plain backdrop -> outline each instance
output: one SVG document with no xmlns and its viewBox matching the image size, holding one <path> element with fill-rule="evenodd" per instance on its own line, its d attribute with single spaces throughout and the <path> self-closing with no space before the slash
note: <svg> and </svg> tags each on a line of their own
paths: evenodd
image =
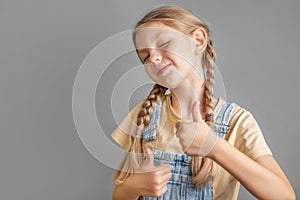
<svg viewBox="0 0 300 200">
<path fill-rule="evenodd" d="M 235 1 L 231 0 L 197 1 L 162 1 L 118 0 L 102 1 L 88 0 L 84 1 L 72 0 L 36 0 L 18 1 L 0 0 L 0 7 L 0 125 L 0 199 L 7 200 L 102 200 L 110 199 L 114 187 L 113 180 L 113 169 L 98 161 L 85 147 L 78 136 L 72 113 L 72 93 L 74 81 L 79 67 L 91 50 L 101 42 L 113 35 L 132 28 L 138 19 L 155 6 L 167 4 L 177 5 L 190 10 L 210 25 L 217 55 L 217 65 L 220 69 L 226 90 L 226 100 L 235 102 L 251 111 L 257 120 L 275 157 L 293 185 L 298 197 L 300 193 L 300 163 L 299 159 L 300 147 L 299 121 L 300 117 L 299 100 L 300 82 L 298 78 L 300 71 L 299 67 L 300 1 L 294 0 Z M 117 69 L 130 69 L 126 63 L 137 62 L 135 53 L 121 56 L 110 66 L 106 76 L 99 82 L 96 97 L 96 111 L 103 125 L 105 133 L 108 137 L 117 126 L 111 115 L 110 106 L 111 90 L 117 79 L 108 77 L 121 77 Z M 147 94 L 149 86 L 142 86 L 133 94 L 128 106 L 128 102 L 123 103 L 129 109 Z M 247 191 L 242 188 L 239 196 L 240 200 L 255 199 Z"/>
</svg>

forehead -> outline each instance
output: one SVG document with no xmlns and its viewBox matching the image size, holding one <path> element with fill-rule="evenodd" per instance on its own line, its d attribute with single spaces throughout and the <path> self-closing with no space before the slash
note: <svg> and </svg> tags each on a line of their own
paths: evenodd
<svg viewBox="0 0 300 200">
<path fill-rule="evenodd" d="M 142 25 L 136 29 L 135 42 L 137 49 L 150 48 L 153 43 L 159 38 L 162 36 L 167 35 L 177 36 L 181 35 L 182 38 L 182 33 L 174 29 L 159 22 L 151 22 L 153 23 L 149 23 Z"/>
</svg>

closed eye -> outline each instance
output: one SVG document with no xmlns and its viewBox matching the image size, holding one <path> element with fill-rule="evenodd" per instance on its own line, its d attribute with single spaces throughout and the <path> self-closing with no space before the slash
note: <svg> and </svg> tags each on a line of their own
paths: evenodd
<svg viewBox="0 0 300 200">
<path fill-rule="evenodd" d="M 150 54 L 148 54 L 143 60 L 144 64 L 146 61 L 150 56 Z"/>
<path fill-rule="evenodd" d="M 166 41 L 168 42 L 165 42 L 160 45 L 159 44 L 159 48 L 162 48 L 167 47 L 170 41 Z M 143 63 L 145 63 L 150 56 L 150 54 L 149 54 L 143 59 Z"/>
<path fill-rule="evenodd" d="M 169 43 L 169 41 L 162 43 L 159 47 L 161 48 L 166 47 Z"/>
</svg>

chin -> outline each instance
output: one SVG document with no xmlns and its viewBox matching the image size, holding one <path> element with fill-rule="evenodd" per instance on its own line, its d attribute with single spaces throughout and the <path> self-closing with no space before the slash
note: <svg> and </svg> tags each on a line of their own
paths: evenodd
<svg viewBox="0 0 300 200">
<path fill-rule="evenodd" d="M 178 87 L 183 81 L 184 80 L 181 75 L 175 74 L 167 74 L 169 75 L 165 76 L 160 80 L 158 81 L 161 83 L 157 83 L 165 87 L 170 89 L 174 89 Z"/>
<path fill-rule="evenodd" d="M 161 85 L 169 89 L 174 89 L 178 87 L 179 86 L 178 82 L 170 80 L 171 81 L 165 81 L 162 83 L 158 83 Z"/>
</svg>

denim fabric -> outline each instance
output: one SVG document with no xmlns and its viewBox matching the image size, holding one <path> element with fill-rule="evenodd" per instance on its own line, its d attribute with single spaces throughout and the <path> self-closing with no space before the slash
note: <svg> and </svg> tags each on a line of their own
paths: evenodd
<svg viewBox="0 0 300 200">
<path fill-rule="evenodd" d="M 191 180 L 191 161 L 192 157 L 184 154 L 176 154 L 164 152 L 153 149 L 154 161 L 155 166 L 168 164 L 172 167 L 172 176 L 169 180 L 167 184 L 168 189 L 166 193 L 161 196 L 156 198 L 148 197 L 144 197 L 144 200 L 206 200 L 214 200 L 214 192 L 213 183 L 209 182 L 201 189 L 197 189 L 194 185 Z M 221 109 L 218 115 L 214 124 L 215 134 L 224 139 L 226 134 L 230 127 L 229 123 L 230 117 L 236 105 L 235 103 L 230 103 L 226 102 Z M 155 108 L 148 127 L 145 128 L 143 132 L 143 137 L 145 141 L 150 141 L 155 139 L 157 134 L 156 130 L 157 124 L 160 116 L 161 102 Z"/>
<path fill-rule="evenodd" d="M 214 126 L 215 134 L 223 139 L 224 139 L 226 134 L 228 131 L 230 127 L 229 123 L 232 112 L 236 106 L 236 104 L 235 103 L 231 103 L 225 102 L 225 103 L 222 107 L 217 117 L 215 123 L 214 121 Z"/>
<path fill-rule="evenodd" d="M 163 165 L 170 165 L 172 168 L 172 176 L 169 180 L 167 184 L 168 189 L 165 194 L 157 198 L 148 197 L 144 197 L 144 200 L 189 200 L 194 199 L 205 200 L 209 200 L 213 199 L 214 192 L 213 190 L 213 186 L 212 182 L 207 183 L 204 188 L 200 189 L 195 188 L 191 180 L 191 157 L 184 154 L 176 154 L 168 153 L 156 150 L 153 150 L 154 156 L 154 166 Z"/>
<path fill-rule="evenodd" d="M 160 116 L 161 104 L 163 103 L 159 102 L 156 106 L 153 112 L 153 114 L 150 120 L 150 123 L 147 127 L 143 129 L 143 140 L 147 142 L 155 139 L 157 133 L 157 129 L 158 123 Z"/>
</svg>

